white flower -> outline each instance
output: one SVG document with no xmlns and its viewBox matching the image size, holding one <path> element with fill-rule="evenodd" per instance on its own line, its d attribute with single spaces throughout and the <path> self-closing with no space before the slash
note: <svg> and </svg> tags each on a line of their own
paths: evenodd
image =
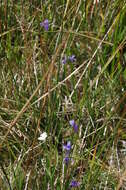
<svg viewBox="0 0 126 190">
<path fill-rule="evenodd" d="M 45 141 L 47 137 L 47 133 L 45 132 L 41 134 L 39 138 L 38 136 L 38 140 L 43 141 Z"/>
</svg>

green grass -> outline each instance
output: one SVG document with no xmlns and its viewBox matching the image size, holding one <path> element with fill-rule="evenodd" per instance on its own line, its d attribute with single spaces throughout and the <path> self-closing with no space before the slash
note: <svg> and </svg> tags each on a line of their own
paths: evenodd
<svg viewBox="0 0 126 190">
<path fill-rule="evenodd" d="M 85 1 L 78 0 L 36 1 L 16 1 L 6 0 L 0 2 L 0 190 L 66 190 L 71 189 L 70 184 L 73 179 L 81 184 L 74 189 L 84 190 L 103 189 L 107 190 L 112 189 L 122 190 L 126 188 L 125 177 L 126 179 L 126 121 L 126 71 L 126 4 L 125 0 L 119 1 L 120 0 L 96 1 L 91 0 Z M 70 154 L 71 160 L 67 166 L 64 162 L 65 152 L 62 147 L 70 140 L 72 145 Z M 63 65 L 61 61 L 65 55 L 68 56 L 75 55 L 77 60 L 73 63 L 69 61 Z M 39 24 L 47 18 L 49 21 L 49 30 L 45 31 Z M 73 119 L 78 125 L 79 129 L 76 134 L 68 122 Z M 38 138 L 42 132 L 48 133 L 45 142 L 39 141 Z"/>
</svg>

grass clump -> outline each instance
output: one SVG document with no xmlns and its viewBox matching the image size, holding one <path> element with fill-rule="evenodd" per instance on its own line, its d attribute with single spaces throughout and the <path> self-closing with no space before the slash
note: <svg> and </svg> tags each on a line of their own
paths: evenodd
<svg viewBox="0 0 126 190">
<path fill-rule="evenodd" d="M 55 190 L 78 189 L 125 189 L 126 162 L 126 108 L 125 104 L 126 100 L 126 50 L 126 5 L 124 0 L 120 1 L 116 0 L 102 1 L 61 0 L 57 1 L 13 1 L 9 0 L 0 2 L 0 90 L 0 178 L 0 189 L 5 190 L 25 190 L 29 189 L 38 190 L 57 189 Z"/>
</svg>

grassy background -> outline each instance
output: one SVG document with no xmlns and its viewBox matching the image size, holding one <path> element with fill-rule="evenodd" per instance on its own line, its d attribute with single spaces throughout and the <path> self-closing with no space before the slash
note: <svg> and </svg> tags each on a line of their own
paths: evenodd
<svg viewBox="0 0 126 190">
<path fill-rule="evenodd" d="M 70 189 L 70 182 L 74 179 L 80 183 L 79 189 L 102 189 L 106 190 L 111 189 L 126 189 L 126 78 L 126 0 L 108 0 L 104 1 L 92 0 L 35 0 L 20 0 L 15 1 L 9 0 L 1 0 L 0 3 L 0 190 L 45 190 L 49 189 L 64 190 Z M 68 166 L 64 165 L 63 159 L 64 155 L 63 146 L 69 139 L 72 144 L 71 156 L 72 160 Z M 76 63 L 67 62 L 64 66 L 61 62 L 64 55 L 71 56 L 73 53 L 76 57 Z M 79 127 L 79 132 L 75 134 L 69 124 L 70 119 L 75 120 Z M 40 27 L 40 22 L 46 19 L 50 20 L 49 30 L 45 31 L 43 27 Z M 38 141 L 38 138 L 42 132 L 47 132 L 47 138 L 45 142 Z"/>
</svg>

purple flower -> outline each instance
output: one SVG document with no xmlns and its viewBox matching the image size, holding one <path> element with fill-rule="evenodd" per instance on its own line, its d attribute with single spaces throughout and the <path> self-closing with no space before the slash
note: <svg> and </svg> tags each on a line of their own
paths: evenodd
<svg viewBox="0 0 126 190">
<path fill-rule="evenodd" d="M 65 164 L 68 165 L 71 159 L 70 156 L 70 149 L 66 151 L 64 161 Z"/>
<path fill-rule="evenodd" d="M 70 184 L 70 187 L 79 187 L 80 185 L 80 183 L 74 180 L 72 180 Z"/>
<path fill-rule="evenodd" d="M 40 23 L 40 26 L 44 27 L 44 28 L 47 32 L 49 28 L 49 23 L 48 19 L 45 19 L 44 21 Z"/>
<path fill-rule="evenodd" d="M 67 145 L 63 145 L 63 149 L 69 151 L 71 150 L 71 142 L 69 141 L 68 140 Z"/>
<path fill-rule="evenodd" d="M 67 57 L 65 55 L 62 60 L 62 64 L 66 64 L 67 60 Z"/>
<path fill-rule="evenodd" d="M 75 122 L 74 120 L 70 120 L 69 122 L 72 127 L 74 126 Z"/>
<path fill-rule="evenodd" d="M 72 62 L 75 62 L 76 60 L 76 59 L 75 55 L 72 55 L 67 58 Z"/>
<path fill-rule="evenodd" d="M 71 160 L 70 155 L 71 146 L 71 142 L 69 140 L 66 145 L 63 145 L 63 149 L 65 150 L 65 155 L 64 162 L 67 166 L 68 165 L 70 160 Z"/>
<path fill-rule="evenodd" d="M 75 133 L 79 132 L 78 131 L 78 126 L 75 122 L 74 120 L 70 120 L 69 122 L 70 124 L 73 128 Z"/>
<path fill-rule="evenodd" d="M 64 159 L 64 162 L 67 166 L 70 160 L 70 157 L 66 155 Z"/>
</svg>

